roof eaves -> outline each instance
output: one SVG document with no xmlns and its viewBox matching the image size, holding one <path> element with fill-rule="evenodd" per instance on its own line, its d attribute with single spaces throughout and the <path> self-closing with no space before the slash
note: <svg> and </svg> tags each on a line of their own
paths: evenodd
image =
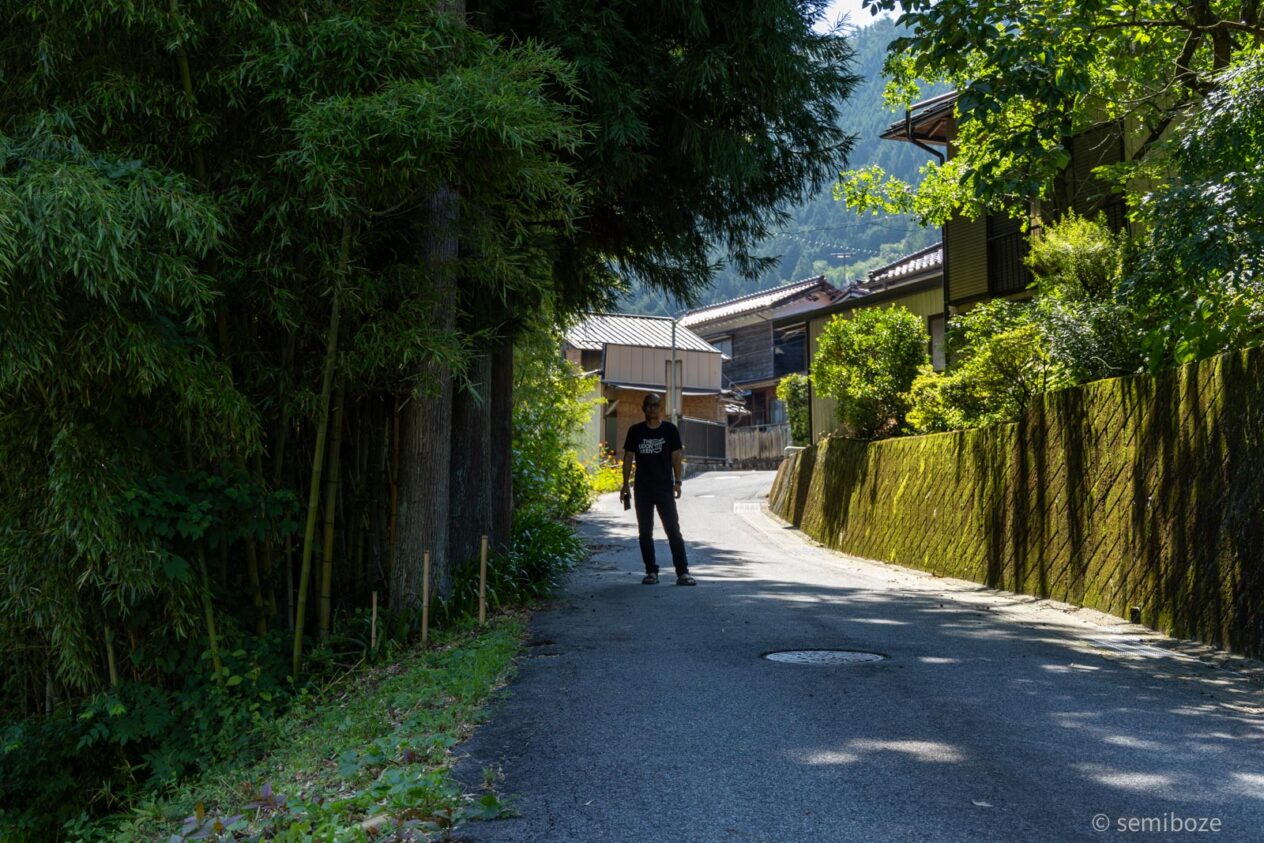
<svg viewBox="0 0 1264 843">
<path fill-rule="evenodd" d="M 690 326 L 704 324 L 713 320 L 704 317 L 708 312 L 724 310 L 748 300 L 752 301 L 779 293 L 780 296 L 772 298 L 766 303 L 750 308 L 755 310 L 765 307 L 773 307 L 784 302 L 788 298 L 795 296 L 813 287 L 828 284 L 823 274 L 765 290 L 758 291 L 688 311 L 681 318 L 682 322 L 687 319 Z M 715 320 L 731 318 L 745 311 L 734 311 L 715 316 Z"/>
</svg>

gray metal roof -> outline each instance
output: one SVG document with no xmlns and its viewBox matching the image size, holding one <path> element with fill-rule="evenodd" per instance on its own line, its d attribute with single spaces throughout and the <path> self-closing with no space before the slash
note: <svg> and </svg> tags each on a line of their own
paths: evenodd
<svg viewBox="0 0 1264 843">
<path fill-rule="evenodd" d="M 583 350 L 600 350 L 607 344 L 654 348 L 672 348 L 672 319 L 665 317 L 655 317 L 620 314 L 589 314 L 580 324 L 568 330 L 565 336 L 566 340 L 572 347 Z M 675 347 L 679 349 L 707 352 L 719 354 L 719 350 L 678 322 L 676 329 Z"/>
</svg>

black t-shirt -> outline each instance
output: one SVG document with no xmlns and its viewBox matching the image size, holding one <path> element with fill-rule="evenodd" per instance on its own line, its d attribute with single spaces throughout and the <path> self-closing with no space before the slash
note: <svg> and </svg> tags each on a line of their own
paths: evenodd
<svg viewBox="0 0 1264 843">
<path fill-rule="evenodd" d="M 661 421 L 658 427 L 652 429 L 644 422 L 636 423 L 629 429 L 623 450 L 633 452 L 636 456 L 636 489 L 641 492 L 670 492 L 673 486 L 672 453 L 683 448 L 678 429 L 671 422 Z"/>
</svg>

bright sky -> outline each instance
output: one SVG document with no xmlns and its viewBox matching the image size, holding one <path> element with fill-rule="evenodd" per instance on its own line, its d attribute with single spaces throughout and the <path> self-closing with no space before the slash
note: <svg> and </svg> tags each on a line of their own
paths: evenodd
<svg viewBox="0 0 1264 843">
<path fill-rule="evenodd" d="M 847 15 L 849 23 L 853 26 L 861 27 L 869 25 L 874 19 L 868 10 L 864 9 L 861 0 L 831 0 L 823 22 L 818 28 L 826 28 L 843 15 Z"/>
</svg>

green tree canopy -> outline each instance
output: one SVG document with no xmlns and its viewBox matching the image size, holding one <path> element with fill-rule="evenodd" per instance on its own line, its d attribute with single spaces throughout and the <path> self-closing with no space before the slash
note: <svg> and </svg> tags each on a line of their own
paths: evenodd
<svg viewBox="0 0 1264 843">
<path fill-rule="evenodd" d="M 1150 315 L 1145 349 L 1152 368 L 1187 362 L 1264 341 L 1264 52 L 1258 52 L 1219 77 L 1216 88 L 1190 118 L 1171 157 L 1176 175 L 1171 183 L 1145 196 L 1137 208 L 1144 234 L 1134 251 L 1135 266 L 1129 277 L 1126 291 L 1136 311 Z"/>
<path fill-rule="evenodd" d="M 476 23 L 515 42 L 536 39 L 555 48 L 574 65 L 584 97 L 576 103 L 581 118 L 597 130 L 572 163 L 591 193 L 588 211 L 560 250 L 556 273 L 564 301 L 580 306 L 604 299 L 631 277 L 687 302 L 712 280 L 714 248 L 720 248 L 740 270 L 754 275 L 770 261 L 754 256 L 758 245 L 787 218 L 785 206 L 809 197 L 834 179 L 844 164 L 853 139 L 837 123 L 839 103 L 857 83 L 850 66 L 852 46 L 839 32 L 816 32 L 813 27 L 825 14 L 826 0 L 762 0 L 737 4 L 720 0 L 680 3 L 667 0 L 544 0 L 535 3 L 489 0 L 471 6 Z"/>
<path fill-rule="evenodd" d="M 854 436 L 869 438 L 892 434 L 903 426 L 908 407 L 907 393 L 920 368 L 927 365 L 929 338 L 922 319 L 904 307 L 858 308 L 849 316 L 841 314 L 833 318 L 823 330 L 813 362 L 813 382 L 820 394 L 837 400 L 839 418 Z"/>
<path fill-rule="evenodd" d="M 853 201 L 874 203 L 881 196 L 895 206 L 937 220 L 982 206 L 1000 210 L 1030 197 L 1045 195 L 1070 159 L 1065 141 L 1092 126 L 1126 126 L 1140 138 L 1131 162 L 1115 174 L 1122 182 L 1145 171 L 1154 176 L 1164 134 L 1194 109 L 1215 86 L 1215 75 L 1264 40 L 1264 29 L 1255 0 L 1197 0 L 1188 4 L 1141 0 L 1018 0 L 865 0 L 868 8 L 898 12 L 911 34 L 893 41 L 886 66 L 892 100 L 908 103 L 917 96 L 919 80 L 947 83 L 958 91 L 955 155 L 946 165 L 928 164 L 926 180 L 915 194 L 904 184 L 857 184 Z"/>
</svg>

